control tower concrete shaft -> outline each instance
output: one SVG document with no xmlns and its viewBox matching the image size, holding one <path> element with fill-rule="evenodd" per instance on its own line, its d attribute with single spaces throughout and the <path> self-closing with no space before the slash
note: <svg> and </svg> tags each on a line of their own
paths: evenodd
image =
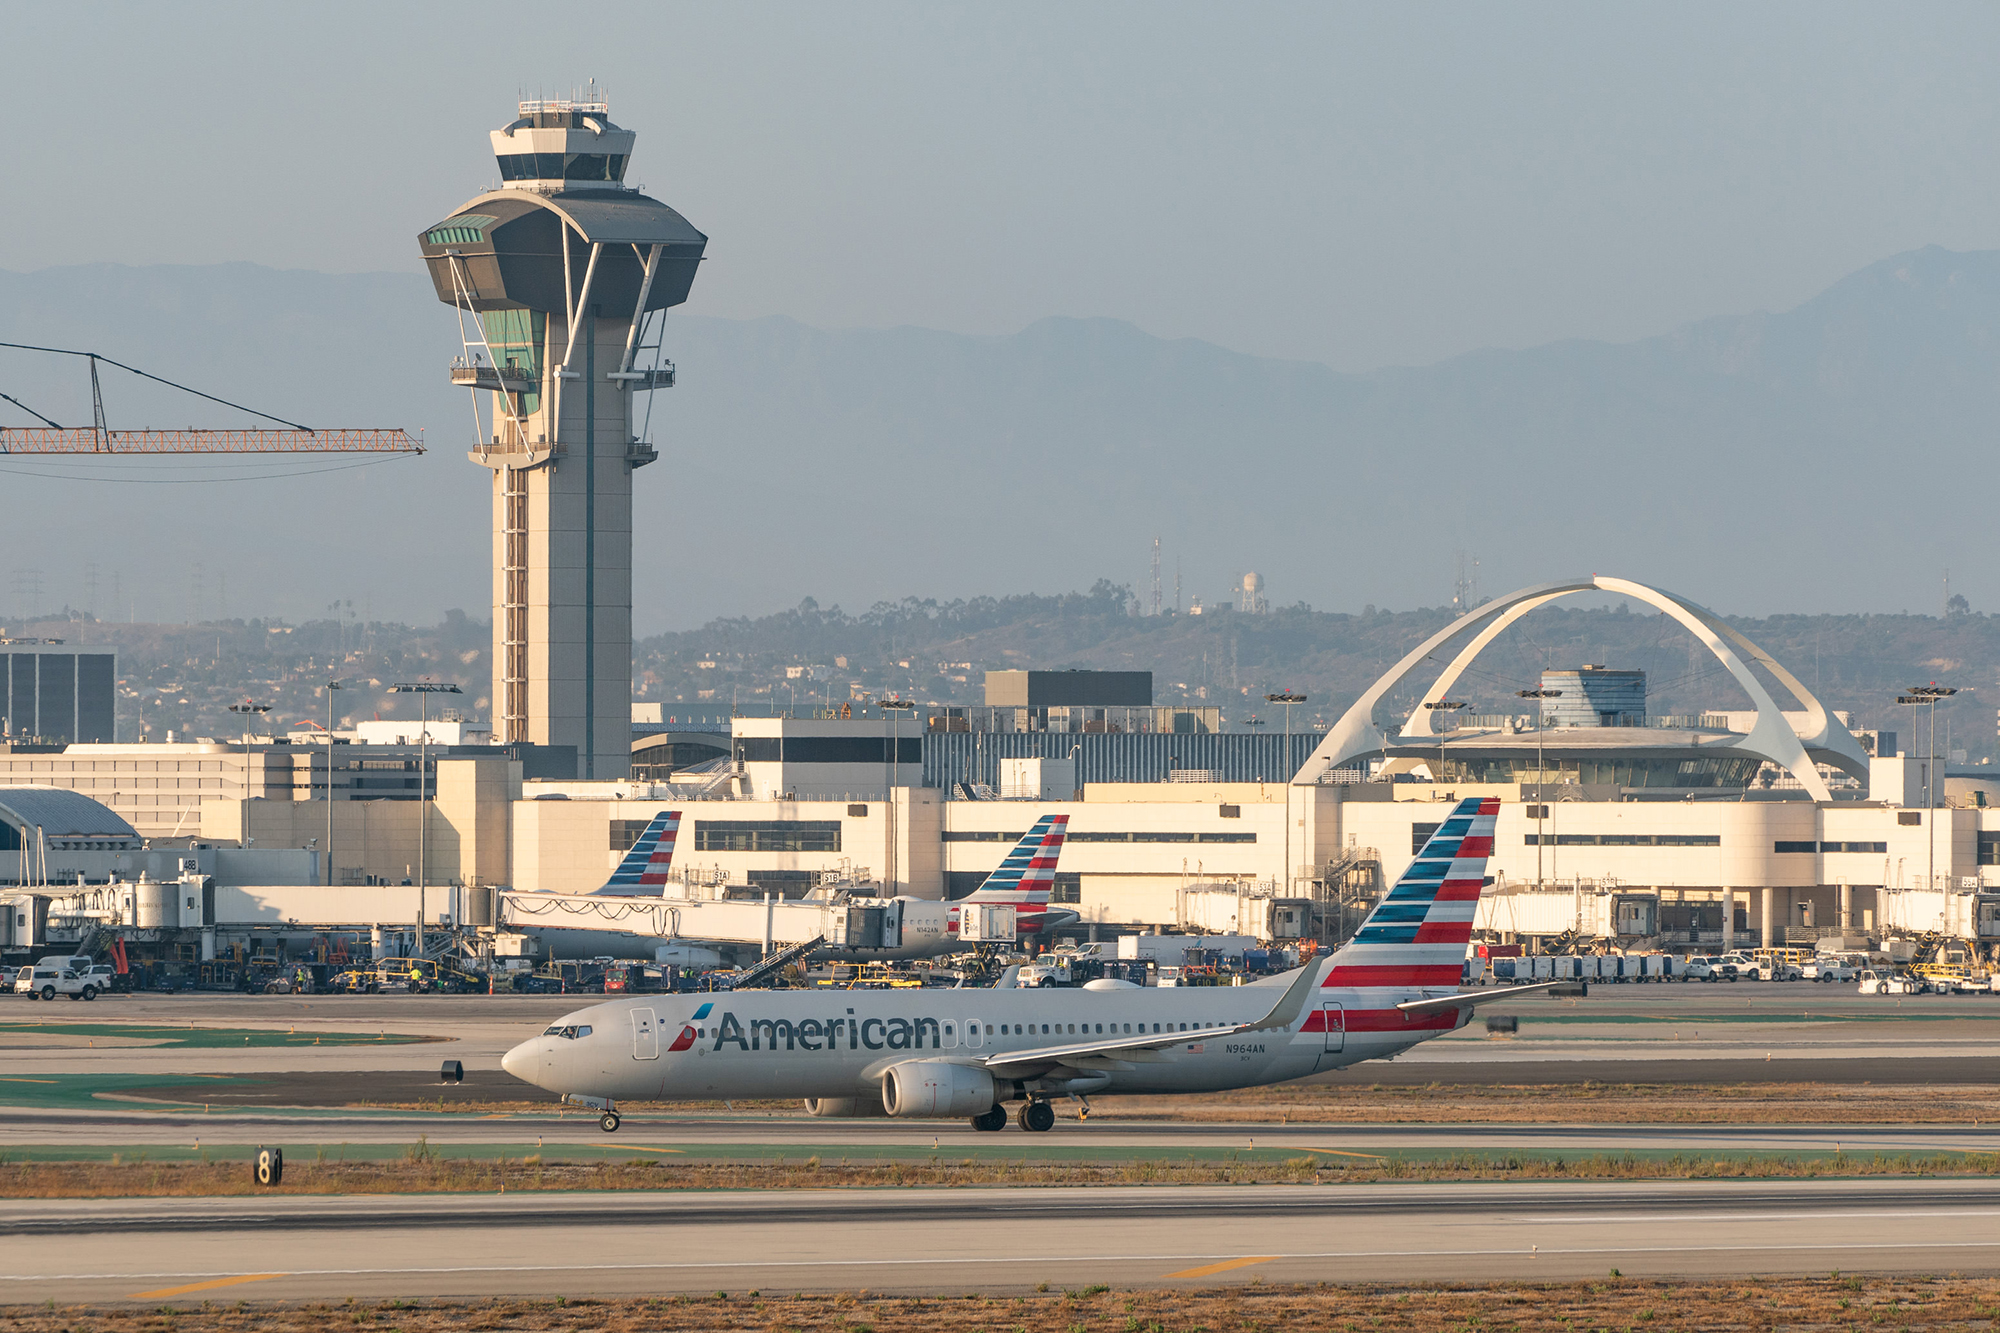
<svg viewBox="0 0 2000 1333">
<path fill-rule="evenodd" d="M 459 310 L 464 350 L 450 377 L 473 392 L 477 445 L 469 457 L 493 471 L 493 718 L 500 739 L 576 749 L 579 778 L 624 777 L 629 771 L 632 631 L 632 472 L 657 457 L 645 436 L 641 395 L 673 385 L 674 368 L 660 357 L 658 313 L 686 300 L 707 240 L 676 211 L 623 185 L 635 134 L 612 123 L 603 101 L 521 102 L 517 120 L 491 135 L 502 184 L 420 233 L 421 249 L 440 300 Z"/>
</svg>

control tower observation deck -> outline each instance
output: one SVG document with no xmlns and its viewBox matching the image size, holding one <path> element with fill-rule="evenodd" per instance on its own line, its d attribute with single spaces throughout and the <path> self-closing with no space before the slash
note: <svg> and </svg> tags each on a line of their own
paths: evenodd
<svg viewBox="0 0 2000 1333">
<path fill-rule="evenodd" d="M 473 392 L 477 441 L 470 458 L 493 471 L 493 718 L 498 739 L 575 748 L 579 778 L 623 777 L 628 773 L 630 745 L 632 558 L 632 472 L 657 457 L 646 435 L 651 391 L 672 387 L 675 368 L 661 358 L 659 313 L 686 300 L 707 240 L 675 210 L 624 185 L 636 135 L 612 123 L 601 101 L 522 101 L 518 119 L 490 135 L 502 182 L 420 233 L 421 250 L 440 299 L 459 310 L 464 353 L 451 369 L 452 380 Z"/>
</svg>

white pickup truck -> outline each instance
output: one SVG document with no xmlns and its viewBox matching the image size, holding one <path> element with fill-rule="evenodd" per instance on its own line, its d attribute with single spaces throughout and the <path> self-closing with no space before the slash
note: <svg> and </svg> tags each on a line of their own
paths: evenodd
<svg viewBox="0 0 2000 1333">
<path fill-rule="evenodd" d="M 40 959 L 30 967 L 22 967 L 13 987 L 16 994 L 25 994 L 31 999 L 53 1000 L 58 995 L 67 995 L 73 1000 L 92 1001 L 103 987 L 101 978 L 92 975 L 93 959 L 87 956 L 57 957 Z"/>
</svg>

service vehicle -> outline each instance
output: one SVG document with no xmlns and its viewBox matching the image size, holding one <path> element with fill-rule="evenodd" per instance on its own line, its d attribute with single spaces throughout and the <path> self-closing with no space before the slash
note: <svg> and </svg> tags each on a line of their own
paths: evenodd
<svg viewBox="0 0 2000 1333">
<path fill-rule="evenodd" d="M 1857 980 L 1860 972 L 1866 965 L 1865 955 L 1842 952 L 1818 955 L 1801 966 L 1802 979 L 1825 983 Z"/>
<path fill-rule="evenodd" d="M 976 1131 L 1003 1130 L 1012 1101 L 1022 1130 L 1043 1133 L 1055 1124 L 1054 1099 L 1108 1094 L 1183 1093 L 1268 1085 L 1397 1053 L 1465 1025 L 1476 1006 L 1562 983 L 1551 982 L 1468 993 L 1458 984 L 1492 846 L 1499 800 L 1459 800 L 1350 941 L 1324 961 L 1244 985 L 1145 987 L 1103 979 L 1082 989 L 1006 987 L 868 991 L 777 990 L 618 1000 L 574 1010 L 505 1054 L 506 1072 L 599 1112 L 605 1132 L 618 1129 L 618 1100 L 716 1100 L 739 1097 L 799 1097 L 816 1116 L 965 1117 Z"/>
<path fill-rule="evenodd" d="M 93 961 L 89 956 L 58 956 L 41 959 L 17 974 L 14 993 L 27 995 L 32 999 L 51 1001 L 59 995 L 66 995 L 73 1000 L 93 1001 L 102 988 L 91 976 Z"/>
<path fill-rule="evenodd" d="M 1910 974 L 1897 970 L 1882 968 L 1869 968 L 1861 971 L 1859 979 L 1859 993 L 1863 995 L 1911 995 L 1923 993 L 1926 988 L 1925 983 Z"/>
<path fill-rule="evenodd" d="M 1686 959 L 1678 970 L 1679 979 L 1684 982 L 1693 981 L 1713 982 L 1727 980 L 1732 982 L 1738 979 L 1738 968 L 1735 963 L 1717 955 L 1695 955 Z"/>
</svg>

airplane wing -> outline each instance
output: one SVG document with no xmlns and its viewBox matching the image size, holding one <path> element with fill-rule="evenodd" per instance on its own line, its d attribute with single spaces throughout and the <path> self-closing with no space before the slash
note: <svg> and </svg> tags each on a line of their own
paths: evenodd
<svg viewBox="0 0 2000 1333">
<path fill-rule="evenodd" d="M 1415 1014 L 1457 1008 L 1471 1009 L 1503 999 L 1548 990 L 1554 987 L 1576 984 L 1568 980 L 1556 980 L 1547 982 L 1507 987 L 1502 989 L 1477 993 L 1465 992 L 1398 1003 L 1396 1008 L 1406 1014 Z"/>
<path fill-rule="evenodd" d="M 988 1057 L 980 1064 L 996 1072 L 1040 1068 L 1094 1058 L 1117 1059 L 1124 1056 L 1145 1060 L 1148 1055 L 1181 1045 L 1246 1033 L 1293 1027 L 1303 1013 L 1321 969 L 1318 963 L 1298 969 L 1294 978 L 1265 1016 L 1247 1023 L 1190 1030 L 1104 1038 L 1085 1042 L 999 1053 Z M 1007 1072 L 1003 1077 L 1017 1076 Z"/>
</svg>

